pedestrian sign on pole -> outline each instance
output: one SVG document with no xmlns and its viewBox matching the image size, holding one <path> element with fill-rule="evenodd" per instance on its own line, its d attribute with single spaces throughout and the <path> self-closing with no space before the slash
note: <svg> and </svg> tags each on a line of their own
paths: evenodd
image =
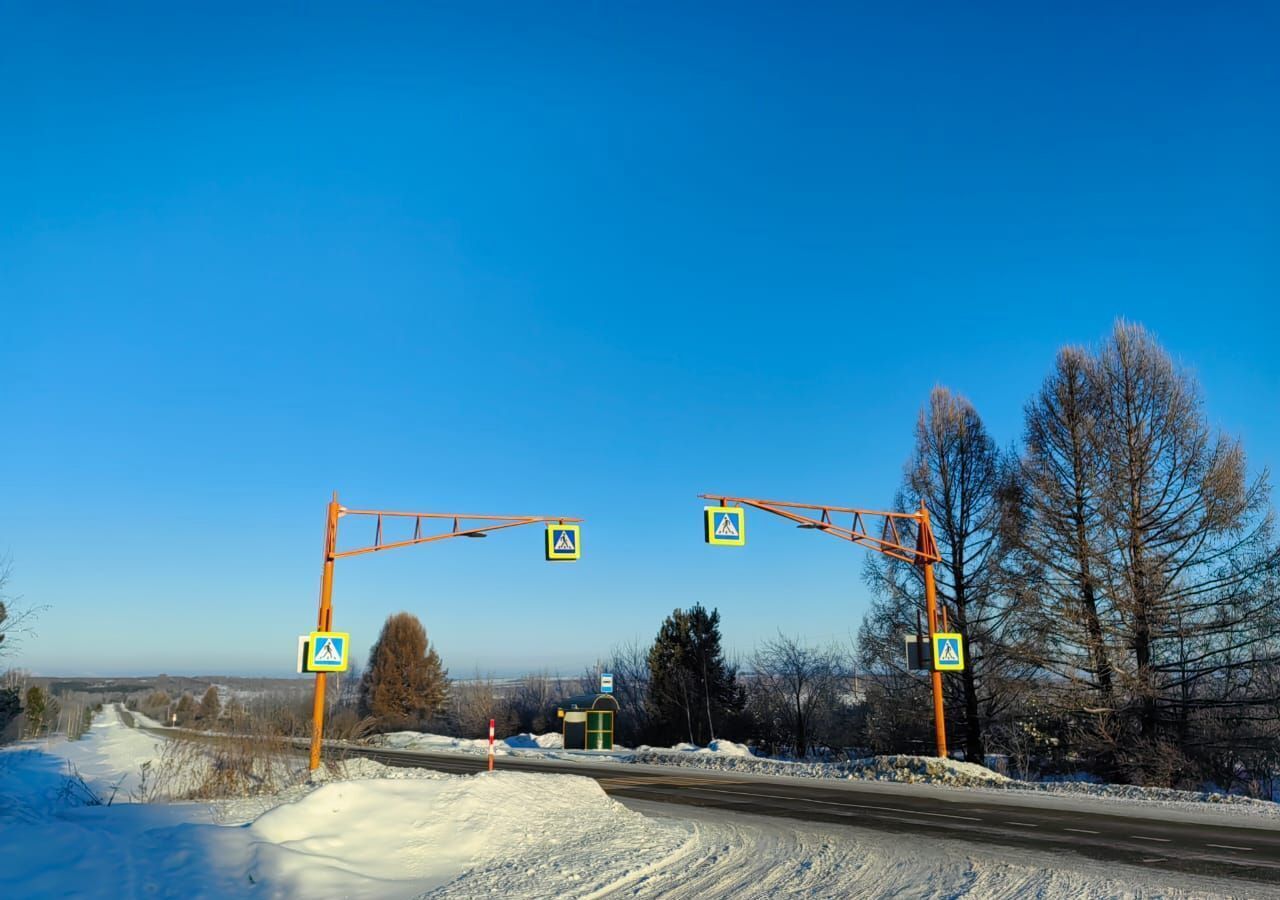
<svg viewBox="0 0 1280 900">
<path fill-rule="evenodd" d="M 307 670 L 313 672 L 342 672 L 348 670 L 350 637 L 348 633 L 330 632 L 314 632 L 309 635 L 307 658 Z"/>
<path fill-rule="evenodd" d="M 600 693 L 612 694 L 613 690 L 613 675 L 610 673 L 602 673 L 600 677 Z"/>
<path fill-rule="evenodd" d="M 574 561 L 580 559 L 580 526 L 563 524 L 549 524 L 546 529 L 546 560 L 551 561 Z"/>
<path fill-rule="evenodd" d="M 933 638 L 933 652 L 934 668 L 939 671 L 959 671 L 964 669 L 964 657 L 962 637 L 959 633 L 934 633 Z"/>
<path fill-rule="evenodd" d="M 708 506 L 704 508 L 704 523 L 705 539 L 707 543 L 715 545 L 740 546 L 745 545 L 745 509 L 740 507 Z"/>
</svg>

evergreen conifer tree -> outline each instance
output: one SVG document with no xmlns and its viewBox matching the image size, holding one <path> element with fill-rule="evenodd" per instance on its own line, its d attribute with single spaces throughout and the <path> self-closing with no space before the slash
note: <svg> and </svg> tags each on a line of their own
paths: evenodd
<svg viewBox="0 0 1280 900">
<path fill-rule="evenodd" d="M 37 737 L 46 730 L 49 711 L 48 702 L 44 690 L 38 686 L 32 686 L 27 691 L 24 708 L 25 718 L 25 728 L 27 737 Z"/>
<path fill-rule="evenodd" d="M 435 648 L 431 646 L 422 623 L 409 612 L 401 612 L 388 618 L 376 642 L 371 649 L 367 666 L 361 680 L 359 700 L 359 714 L 376 719 L 375 729 L 382 731 L 424 728 L 443 711 L 447 695 L 447 673 Z"/>
<path fill-rule="evenodd" d="M 216 686 L 210 685 L 200 701 L 196 714 L 197 718 L 207 723 L 215 721 L 219 716 L 221 708 L 218 692 Z"/>
<path fill-rule="evenodd" d="M 703 746 L 718 737 L 735 737 L 746 698 L 737 682 L 735 670 L 726 662 L 721 644 L 718 610 L 707 611 L 700 603 L 687 610 L 676 609 L 663 623 L 648 655 L 650 675 L 647 702 L 654 739 L 663 743 L 684 740 Z"/>
</svg>

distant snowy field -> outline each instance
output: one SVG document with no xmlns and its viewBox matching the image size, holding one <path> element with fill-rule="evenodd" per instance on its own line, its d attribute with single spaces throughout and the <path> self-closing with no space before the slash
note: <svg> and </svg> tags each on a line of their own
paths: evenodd
<svg viewBox="0 0 1280 900">
<path fill-rule="evenodd" d="M 127 803 L 139 767 L 158 752 L 161 740 L 125 727 L 109 708 L 84 740 L 26 742 L 0 751 L 0 897 L 155 897 L 560 898 L 626 897 L 713 900 L 760 897 L 905 897 L 1044 898 L 1217 896 L 1209 885 L 1165 884 L 1158 875 L 1124 867 L 1063 869 L 1064 858 L 1040 859 L 1019 851 L 1017 864 L 963 845 L 933 839 L 926 854 L 894 837 L 852 828 L 830 828 L 648 804 L 631 809 L 609 798 L 593 780 L 572 776 L 502 772 L 463 776 L 388 767 L 363 759 L 347 762 L 345 773 L 250 801 L 151 804 Z M 85 806 L 83 794 L 67 788 L 66 763 L 70 762 L 99 795 L 117 789 L 111 806 Z"/>
</svg>

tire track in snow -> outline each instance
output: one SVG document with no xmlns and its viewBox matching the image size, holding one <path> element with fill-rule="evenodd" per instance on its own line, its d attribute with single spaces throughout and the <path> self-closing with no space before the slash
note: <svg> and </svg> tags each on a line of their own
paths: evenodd
<svg viewBox="0 0 1280 900">
<path fill-rule="evenodd" d="M 934 838 L 893 841 L 880 833 L 853 828 L 794 827 L 768 818 L 703 811 L 697 820 L 698 850 L 677 865 L 660 867 L 593 897 L 680 900 L 734 900 L 759 897 L 852 898 L 915 898 L 1009 900 L 1031 897 L 1071 899 L 1099 898 L 1278 896 L 1257 886 L 1179 876 L 1174 883 L 1135 867 L 1113 866 L 1103 868 L 1084 859 L 1019 852 L 1016 863 L 996 854 L 975 853 L 970 845 Z M 642 801 L 626 804 L 649 815 L 671 815 L 657 804 Z"/>
</svg>

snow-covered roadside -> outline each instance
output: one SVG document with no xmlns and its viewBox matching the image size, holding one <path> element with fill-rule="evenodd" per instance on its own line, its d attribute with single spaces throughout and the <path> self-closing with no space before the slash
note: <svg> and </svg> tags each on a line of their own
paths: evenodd
<svg viewBox="0 0 1280 900">
<path fill-rule="evenodd" d="M 1280 818 L 1280 804 L 1229 794 L 1082 782 L 1026 782 L 1012 779 L 977 764 L 917 756 L 882 756 L 837 763 L 778 760 L 754 755 L 747 746 L 727 741 L 714 741 L 708 748 L 684 743 L 671 748 L 642 746 L 633 750 L 620 746 L 611 751 L 560 750 L 559 734 L 531 735 L 524 734 L 496 742 L 495 755 L 578 762 L 685 767 L 711 772 L 766 777 L 826 779 L 847 782 L 948 787 L 1011 795 L 1023 802 L 1032 795 L 1052 805 L 1097 803 L 1101 809 L 1143 807 L 1182 811 L 1229 810 L 1231 814 L 1268 819 Z M 369 739 L 371 745 L 424 752 L 487 753 L 487 741 L 460 739 L 420 732 L 398 732 Z"/>
<path fill-rule="evenodd" d="M 167 727 L 166 725 L 136 710 L 130 710 L 130 714 L 134 719 L 136 724 L 141 727 L 158 728 Z"/>
<path fill-rule="evenodd" d="M 0 772 L 17 765 L 29 774 L 28 789 L 20 795 L 28 802 L 41 802 L 39 798 L 66 790 L 65 777 L 75 773 L 100 797 L 116 803 L 131 802 L 138 790 L 143 763 L 153 762 L 159 756 L 163 740 L 126 726 L 113 707 L 108 706 L 95 716 L 91 729 L 78 741 L 71 741 L 60 735 L 44 739 L 26 741 L 4 748 L 0 755 Z M 21 762 L 15 755 L 28 757 Z"/>
<path fill-rule="evenodd" d="M 1062 859 L 1016 864 L 960 846 L 922 854 L 890 835 L 700 812 L 696 822 L 666 806 L 660 816 L 642 814 L 607 797 L 595 781 L 575 776 L 504 772 L 465 776 L 383 766 L 366 759 L 348 760 L 345 771 L 253 801 L 82 806 L 75 797 L 42 790 L 56 781 L 67 742 L 33 742 L 0 755 L 0 896 L 43 897 L 243 896 L 314 897 L 659 897 L 729 900 L 785 894 L 798 897 L 1040 897 L 1185 896 L 1158 876 L 1138 871 L 1080 873 Z M 121 774 L 110 770 L 135 758 L 112 728 L 104 728 L 99 741 L 75 749 L 86 769 L 112 784 Z"/>
</svg>

